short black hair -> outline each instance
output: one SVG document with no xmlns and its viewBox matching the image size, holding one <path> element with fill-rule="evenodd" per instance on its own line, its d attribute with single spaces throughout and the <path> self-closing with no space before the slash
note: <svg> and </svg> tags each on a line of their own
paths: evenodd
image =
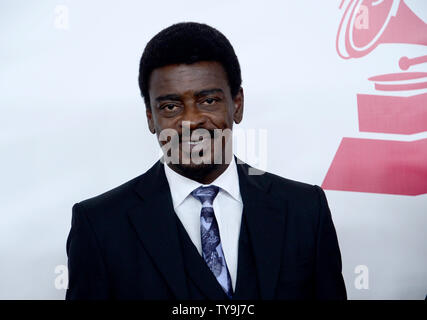
<svg viewBox="0 0 427 320">
<path fill-rule="evenodd" d="M 235 97 L 239 90 L 242 82 L 239 61 L 230 42 L 221 32 L 214 28 L 205 24 L 192 22 L 182 22 L 170 26 L 164 29 L 154 36 L 147 44 L 141 57 L 139 69 L 139 86 L 147 108 L 150 106 L 149 89 L 149 81 L 152 71 L 157 68 L 173 64 L 191 64 L 200 61 L 217 61 L 222 65 L 226 72 L 232 97 Z"/>
</svg>

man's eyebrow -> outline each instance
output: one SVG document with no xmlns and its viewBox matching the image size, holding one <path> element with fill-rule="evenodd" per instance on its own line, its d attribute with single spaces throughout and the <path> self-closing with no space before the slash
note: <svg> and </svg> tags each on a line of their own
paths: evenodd
<svg viewBox="0 0 427 320">
<path fill-rule="evenodd" d="M 196 97 L 202 97 L 211 94 L 216 93 L 220 93 L 224 94 L 223 90 L 219 88 L 214 88 L 210 89 L 206 89 L 195 92 L 194 95 Z M 165 95 L 159 96 L 154 99 L 158 102 L 160 102 L 169 100 L 176 101 L 181 101 L 181 96 L 177 94 L 169 94 Z"/>
<path fill-rule="evenodd" d="M 219 88 L 211 88 L 213 89 L 208 89 L 202 90 L 195 92 L 194 96 L 198 97 L 202 97 L 211 94 L 216 93 L 220 93 L 224 94 L 223 90 Z"/>
<path fill-rule="evenodd" d="M 181 100 L 180 96 L 176 94 L 166 94 L 168 95 L 159 96 L 154 99 L 158 102 L 160 102 L 168 100 L 179 101 Z"/>
</svg>

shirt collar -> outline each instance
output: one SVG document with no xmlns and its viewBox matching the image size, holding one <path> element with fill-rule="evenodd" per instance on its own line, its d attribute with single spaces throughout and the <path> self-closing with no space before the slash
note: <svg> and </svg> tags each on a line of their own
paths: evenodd
<svg viewBox="0 0 427 320">
<path fill-rule="evenodd" d="M 168 181 L 175 210 L 187 197 L 192 191 L 201 186 L 207 186 L 179 174 L 173 170 L 166 164 L 164 164 L 165 175 Z M 242 202 L 239 185 L 237 167 L 233 156 L 231 161 L 226 170 L 209 185 L 216 185 L 226 192 L 237 201 Z"/>
</svg>

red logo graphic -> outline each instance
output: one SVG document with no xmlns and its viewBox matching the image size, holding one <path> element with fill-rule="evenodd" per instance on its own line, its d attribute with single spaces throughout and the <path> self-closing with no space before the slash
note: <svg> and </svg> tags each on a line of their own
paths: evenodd
<svg viewBox="0 0 427 320">
<path fill-rule="evenodd" d="M 343 138 L 322 185 L 324 189 L 336 190 L 407 195 L 418 195 L 427 193 L 427 139 L 409 141 L 351 138 Z M 337 51 L 340 57 L 346 59 L 364 57 L 382 43 L 400 43 L 427 46 L 427 24 L 402 0 L 350 0 L 345 9 L 339 28 L 336 41 Z M 369 81 L 373 82 L 375 90 L 384 94 L 357 94 L 359 125 L 359 132 L 365 132 L 408 135 L 427 132 L 427 72 L 400 72 L 369 77 Z M 398 64 L 401 70 L 405 71 L 416 65 L 427 62 L 427 56 L 409 58 L 404 56 L 399 59 Z"/>
</svg>

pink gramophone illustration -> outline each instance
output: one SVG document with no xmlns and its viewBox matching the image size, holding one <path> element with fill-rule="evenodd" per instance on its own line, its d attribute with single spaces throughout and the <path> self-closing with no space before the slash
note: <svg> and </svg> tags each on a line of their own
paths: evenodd
<svg viewBox="0 0 427 320">
<path fill-rule="evenodd" d="M 419 195 L 427 193 L 427 138 L 409 141 L 357 138 L 343 137 L 339 147 L 322 184 L 323 189 L 404 195 Z M 418 57 L 401 57 L 397 63 L 402 72 L 372 76 L 368 80 L 373 83 L 376 94 L 357 93 L 359 131 L 364 132 L 409 135 L 427 132 L 427 72 L 408 72 L 411 67 L 427 62 L 427 55 Z M 345 9 L 339 28 L 336 41 L 337 52 L 342 59 L 359 58 L 368 54 L 379 45 L 388 43 L 427 46 L 427 25 L 404 0 L 350 0 Z M 365 14 L 365 20 L 361 19 L 361 15 Z"/>
</svg>

